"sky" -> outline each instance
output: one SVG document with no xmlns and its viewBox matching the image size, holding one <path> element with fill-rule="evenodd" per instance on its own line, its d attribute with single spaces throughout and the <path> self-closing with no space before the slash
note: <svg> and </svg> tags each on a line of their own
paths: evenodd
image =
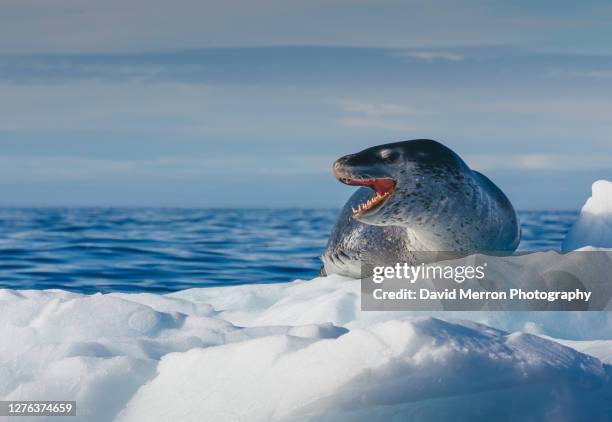
<svg viewBox="0 0 612 422">
<path fill-rule="evenodd" d="M 330 168 L 336 158 L 377 144 L 417 138 L 437 139 L 452 148 L 473 168 L 483 172 L 503 189 L 518 209 L 578 209 L 589 195 L 592 181 L 612 177 L 612 11 L 610 2 L 450 1 L 284 1 L 108 0 L 104 2 L 3 0 L 0 11 L 0 206 L 67 206 L 340 207 L 354 189 L 336 182 Z"/>
</svg>

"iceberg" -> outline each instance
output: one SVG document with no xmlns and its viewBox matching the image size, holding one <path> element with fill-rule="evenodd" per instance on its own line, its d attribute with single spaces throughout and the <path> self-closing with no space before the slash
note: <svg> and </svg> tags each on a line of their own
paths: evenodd
<svg viewBox="0 0 612 422">
<path fill-rule="evenodd" d="M 70 421 L 176 421 L 363 420 L 495 420 L 511 418 L 518 420 L 606 420 L 612 411 L 612 312 L 361 312 L 360 281 L 333 275 L 328 277 L 274 284 L 190 289 L 165 295 L 117 293 L 86 295 L 56 290 L 0 290 L 0 324 L 4 338 L 0 345 L 0 400 L 77 400 L 77 416 Z M 612 183 L 599 181 L 593 185 L 593 193 L 564 245 L 606 247 L 612 244 L 609 225 Z M 520 272 L 522 264 L 552 266 L 562 254 L 545 252 L 528 257 L 509 257 L 505 265 Z M 23 417 L 19 420 L 38 421 L 39 417 Z"/>
<path fill-rule="evenodd" d="M 612 181 L 600 180 L 593 183 L 592 188 L 592 196 L 588 198 L 581 210 L 579 218 L 564 240 L 562 246 L 562 251 L 570 251 L 585 247 L 598 248 L 612 248 Z"/>
<path fill-rule="evenodd" d="M 607 400 L 612 393 L 612 368 L 597 359 L 545 339 L 522 333 L 511 334 L 476 324 L 453 323 L 426 317 L 408 321 L 394 320 L 351 331 L 335 339 L 319 340 L 280 336 L 265 337 L 215 348 L 195 349 L 185 353 L 171 354 L 162 359 L 154 379 L 139 390 L 119 416 L 118 421 L 158 420 L 173 421 L 182 420 L 187 413 L 191 420 L 247 420 L 251 421 L 292 420 L 366 421 L 377 420 L 502 420 L 509 414 L 518 420 L 574 420 L 578 417 L 590 416 L 595 420 L 607 414 L 612 406 Z M 569 401 L 557 400 L 560 396 L 571 397 Z"/>
<path fill-rule="evenodd" d="M 358 420 L 387 419 L 443 420 L 452 415 L 459 420 L 472 420 L 483 415 L 493 420 L 509 412 L 521 420 L 531 415 L 539 420 L 572 415 L 587 408 L 596 419 L 610 410 L 612 383 L 610 362 L 611 338 L 609 312 L 441 312 L 435 316 L 417 312 L 360 312 L 359 281 L 335 276 L 288 283 L 193 289 L 167 295 L 118 293 L 86 295 L 56 291 L 0 291 L 0 319 L 6 341 L 0 342 L 0 397 L 4 400 L 77 400 L 77 417 L 70 420 L 99 421 L 303 420 Z M 558 340 L 544 337 L 548 334 L 576 333 L 582 330 L 592 336 L 591 340 Z"/>
</svg>

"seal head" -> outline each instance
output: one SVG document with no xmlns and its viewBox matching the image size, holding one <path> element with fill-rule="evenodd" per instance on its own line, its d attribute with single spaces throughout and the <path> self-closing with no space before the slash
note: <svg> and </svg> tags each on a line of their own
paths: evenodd
<svg viewBox="0 0 612 422">
<path fill-rule="evenodd" d="M 335 176 L 342 182 L 349 185 L 365 186 L 373 189 L 373 197 L 354 208 L 353 217 L 361 222 L 374 225 L 402 225 L 413 221 L 416 214 L 425 212 L 434 199 L 446 199 L 446 195 L 453 193 L 453 189 L 466 179 L 463 174 L 469 172 L 469 168 L 458 155 L 440 143 L 432 140 L 415 140 L 386 144 L 369 148 L 358 153 L 345 156 L 337 160 L 333 167 Z M 428 194 L 431 200 L 427 200 Z M 415 196 L 415 200 L 409 199 Z"/>
</svg>

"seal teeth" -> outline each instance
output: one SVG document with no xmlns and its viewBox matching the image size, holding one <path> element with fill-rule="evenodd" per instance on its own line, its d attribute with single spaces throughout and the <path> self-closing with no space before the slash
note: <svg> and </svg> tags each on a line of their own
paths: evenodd
<svg viewBox="0 0 612 422">
<path fill-rule="evenodd" d="M 358 214 L 368 210 L 382 201 L 392 193 L 390 192 L 386 192 L 382 194 L 376 192 L 375 196 L 364 203 L 360 204 L 357 208 L 352 207 L 353 214 Z"/>
</svg>

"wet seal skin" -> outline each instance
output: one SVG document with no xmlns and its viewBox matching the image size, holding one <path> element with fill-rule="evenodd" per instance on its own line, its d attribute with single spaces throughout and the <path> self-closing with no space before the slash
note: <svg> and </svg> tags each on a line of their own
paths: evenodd
<svg viewBox="0 0 612 422">
<path fill-rule="evenodd" d="M 321 274 L 337 274 L 358 278 L 361 274 L 361 263 L 372 265 L 378 262 L 398 262 L 419 263 L 419 251 L 438 251 L 467 254 L 478 252 L 512 253 L 517 247 L 521 236 L 518 217 L 511 203 L 501 190 L 483 174 L 473 170 L 453 151 L 435 140 L 418 139 L 376 146 L 340 158 L 333 165 L 334 176 L 343 183 L 359 187 L 344 206 L 333 229 L 322 259 L 324 266 Z"/>
</svg>

